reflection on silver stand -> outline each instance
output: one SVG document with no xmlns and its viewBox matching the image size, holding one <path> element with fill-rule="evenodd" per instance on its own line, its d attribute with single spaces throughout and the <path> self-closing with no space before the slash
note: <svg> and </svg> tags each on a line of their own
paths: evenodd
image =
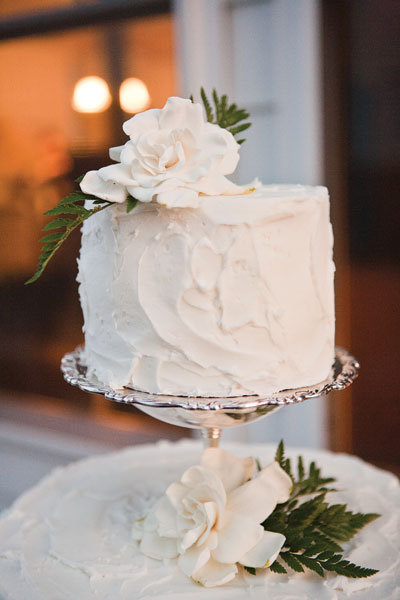
<svg viewBox="0 0 400 600">
<path fill-rule="evenodd" d="M 62 359 L 61 368 L 64 377 L 67 382 L 87 392 L 101 394 L 111 401 L 134 405 L 144 412 L 162 421 L 189 428 L 201 429 L 206 446 L 217 447 L 224 427 L 231 427 L 252 422 L 271 413 L 279 407 L 298 403 L 327 394 L 331 391 L 344 389 L 350 385 L 358 375 L 359 365 L 356 359 L 342 348 L 336 347 L 335 361 L 327 378 L 320 383 L 302 388 L 290 389 L 266 395 L 253 395 L 230 397 L 196 397 L 161 395 L 143 392 L 128 388 L 114 389 L 101 383 L 94 378 L 86 376 L 87 368 L 82 359 L 83 348 L 79 347 L 74 351 L 66 354 Z"/>
</svg>

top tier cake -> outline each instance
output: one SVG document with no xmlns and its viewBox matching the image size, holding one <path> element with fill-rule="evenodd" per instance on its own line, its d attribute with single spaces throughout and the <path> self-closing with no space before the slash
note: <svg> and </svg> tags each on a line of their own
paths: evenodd
<svg viewBox="0 0 400 600">
<path fill-rule="evenodd" d="M 332 246 L 333 240 L 329 216 L 329 200 L 326 188 L 297 185 L 236 186 L 223 176 L 236 167 L 239 146 L 225 129 L 202 121 L 201 107 L 181 99 L 170 99 L 164 109 L 135 116 L 123 127 L 131 138 L 123 147 L 111 150 L 110 156 L 120 163 L 88 174 L 81 185 L 84 191 L 113 202 L 112 206 L 84 222 L 79 268 L 80 296 L 84 315 L 85 359 L 91 375 L 114 387 L 126 386 L 153 393 L 194 396 L 229 396 L 266 393 L 314 384 L 327 378 L 334 359 L 334 311 Z M 140 201 L 132 212 L 127 213 L 124 204 L 128 192 Z"/>
<path fill-rule="evenodd" d="M 177 395 L 220 396 L 265 393 L 317 383 L 327 376 L 333 361 L 334 345 L 334 324 L 332 238 L 327 189 L 320 187 L 279 185 L 263 187 L 247 195 L 203 197 L 198 208 L 166 208 L 155 203 L 141 204 L 129 215 L 118 205 L 93 217 L 84 223 L 81 254 L 79 265 L 80 296 L 85 320 L 85 357 L 90 370 L 103 382 L 117 387 L 125 385 L 144 391 Z"/>
</svg>

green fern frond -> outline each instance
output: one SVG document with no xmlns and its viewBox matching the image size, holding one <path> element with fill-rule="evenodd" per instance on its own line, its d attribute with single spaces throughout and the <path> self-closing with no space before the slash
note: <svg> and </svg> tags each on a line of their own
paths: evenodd
<svg viewBox="0 0 400 600">
<path fill-rule="evenodd" d="M 296 555 L 292 554 L 289 552 L 282 552 L 281 551 L 280 556 L 288 565 L 291 568 L 296 572 L 304 572 L 304 568 L 303 567 L 297 558 Z"/>
<path fill-rule="evenodd" d="M 276 451 L 274 460 L 283 468 L 285 461 L 285 451 L 283 439 L 281 439 L 279 443 Z"/>
<path fill-rule="evenodd" d="M 270 571 L 280 574 L 286 574 L 287 572 L 287 571 L 276 559 L 273 564 L 269 567 Z"/>
<path fill-rule="evenodd" d="M 351 539 L 360 529 L 380 516 L 375 513 L 351 513 L 344 504 L 328 504 L 325 499 L 328 492 L 337 491 L 325 486 L 336 481 L 331 477 L 323 477 L 320 469 L 313 460 L 306 471 L 301 455 L 297 460 L 297 480 L 293 478 L 290 467 L 290 460 L 286 458 L 284 444 L 282 439 L 276 450 L 275 459 L 281 467 L 292 477 L 293 485 L 288 501 L 277 505 L 274 511 L 262 524 L 265 530 L 280 533 L 285 536 L 285 542 L 279 556 L 292 570 L 300 572 L 307 568 L 322 576 L 328 571 L 354 578 L 371 576 L 378 571 L 353 564 L 343 558 L 344 551 L 340 543 Z M 274 573 L 285 573 L 284 568 L 276 561 L 270 568 Z M 303 495 L 313 496 L 304 502 L 299 501 Z"/>
<path fill-rule="evenodd" d="M 214 123 L 214 116 L 212 108 L 205 91 L 203 87 L 201 87 L 200 93 L 206 114 L 207 121 L 212 123 L 213 121 Z"/>
<path fill-rule="evenodd" d="M 225 94 L 220 97 L 214 88 L 212 92 L 212 101 L 214 105 L 214 109 L 203 87 L 200 89 L 200 94 L 206 115 L 207 121 L 211 123 L 216 124 L 223 128 L 227 129 L 234 136 L 246 130 L 251 126 L 250 122 L 242 123 L 250 117 L 250 114 L 244 109 L 239 109 L 235 103 L 229 104 L 228 96 Z M 244 138 L 237 141 L 240 144 L 244 142 Z M 193 102 L 193 95 L 189 97 Z"/>
<path fill-rule="evenodd" d="M 126 212 L 129 213 L 135 208 L 138 202 L 139 201 L 131 196 L 128 196 L 127 201 L 127 203 Z"/>
<path fill-rule="evenodd" d="M 30 284 L 38 280 L 44 271 L 51 259 L 64 242 L 76 228 L 81 226 L 84 221 L 93 215 L 105 209 L 112 203 L 84 193 L 80 191 L 74 191 L 65 198 L 62 199 L 55 208 L 49 210 L 44 214 L 57 217 L 48 223 L 43 227 L 43 231 L 54 231 L 41 238 L 42 247 L 35 273 L 24 284 Z M 128 213 L 137 205 L 137 200 L 128 196 L 126 208 Z M 89 209 L 84 206 L 85 200 L 91 200 L 95 207 Z"/>
</svg>

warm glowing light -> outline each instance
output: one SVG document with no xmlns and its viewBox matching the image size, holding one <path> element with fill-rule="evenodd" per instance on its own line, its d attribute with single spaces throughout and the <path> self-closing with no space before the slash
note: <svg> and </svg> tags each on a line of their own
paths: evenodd
<svg viewBox="0 0 400 600">
<path fill-rule="evenodd" d="M 141 80 L 137 78 L 129 78 L 124 80 L 120 87 L 119 94 L 121 108 L 128 113 L 138 113 L 148 108 L 150 101 L 150 96 L 146 84 Z"/>
<path fill-rule="evenodd" d="M 76 84 L 74 90 L 72 103 L 75 110 L 84 113 L 96 113 L 105 111 L 110 105 L 112 100 L 109 87 L 105 80 L 97 76 L 88 76 L 79 80 Z"/>
</svg>

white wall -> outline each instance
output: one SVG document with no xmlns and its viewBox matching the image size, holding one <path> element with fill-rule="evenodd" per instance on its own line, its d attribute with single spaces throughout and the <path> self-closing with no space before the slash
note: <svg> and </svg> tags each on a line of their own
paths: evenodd
<svg viewBox="0 0 400 600">
<path fill-rule="evenodd" d="M 244 133 L 247 140 L 242 147 L 237 179 L 243 184 L 257 176 L 266 183 L 300 183 L 317 184 L 322 182 L 322 145 L 319 36 L 320 32 L 319 0 L 175 0 L 178 63 L 181 83 L 181 94 L 188 97 L 192 92 L 196 98 L 201 85 L 208 91 L 215 87 L 219 93 L 228 93 L 230 98 L 250 111 L 253 127 Z M 226 437 L 251 441 L 277 441 L 283 436 L 288 444 L 318 447 L 327 445 L 325 399 L 316 399 L 300 405 L 287 407 L 252 425 L 233 430 Z"/>
</svg>

